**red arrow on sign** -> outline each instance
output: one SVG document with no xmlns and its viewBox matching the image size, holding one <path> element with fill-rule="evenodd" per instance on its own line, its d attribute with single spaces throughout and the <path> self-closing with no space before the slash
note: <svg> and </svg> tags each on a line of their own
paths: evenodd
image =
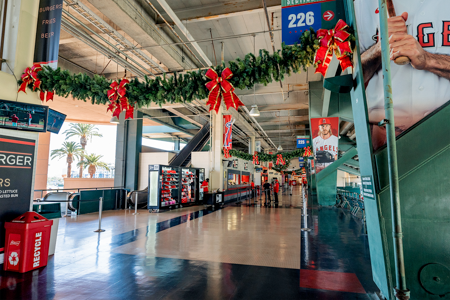
<svg viewBox="0 0 450 300">
<path fill-rule="evenodd" d="M 333 11 L 330 10 L 326 11 L 323 15 L 323 19 L 327 21 L 331 21 L 334 17 L 335 16 Z"/>
</svg>

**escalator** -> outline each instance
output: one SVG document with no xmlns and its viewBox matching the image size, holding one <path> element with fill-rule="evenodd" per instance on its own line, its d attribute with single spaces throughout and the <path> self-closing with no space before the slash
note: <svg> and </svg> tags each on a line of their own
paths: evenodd
<svg viewBox="0 0 450 300">
<path fill-rule="evenodd" d="M 170 166 L 185 167 L 189 167 L 191 164 L 191 153 L 194 151 L 201 151 L 204 147 L 208 141 L 210 137 L 210 124 L 209 122 L 203 126 L 197 133 L 189 142 L 177 155 L 173 157 L 169 164 Z"/>
<path fill-rule="evenodd" d="M 204 125 L 190 141 L 186 145 L 177 155 L 173 157 L 169 164 L 170 166 L 185 167 L 190 167 L 191 163 L 191 153 L 194 151 L 202 151 L 208 141 L 210 137 L 210 122 Z M 144 188 L 146 189 L 132 191 L 128 193 L 127 198 L 127 204 L 133 207 L 137 197 L 138 207 L 145 207 L 147 204 L 148 188 Z"/>
</svg>

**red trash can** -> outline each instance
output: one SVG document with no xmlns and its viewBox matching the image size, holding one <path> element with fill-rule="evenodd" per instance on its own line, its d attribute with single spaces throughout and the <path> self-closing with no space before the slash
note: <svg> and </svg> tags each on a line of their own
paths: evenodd
<svg viewBox="0 0 450 300">
<path fill-rule="evenodd" d="M 11 222 L 5 222 L 6 234 L 4 258 L 4 270 L 24 273 L 47 265 L 50 236 L 51 232 L 51 228 L 53 221 L 49 220 L 35 212 L 28 212 L 16 218 Z"/>
</svg>

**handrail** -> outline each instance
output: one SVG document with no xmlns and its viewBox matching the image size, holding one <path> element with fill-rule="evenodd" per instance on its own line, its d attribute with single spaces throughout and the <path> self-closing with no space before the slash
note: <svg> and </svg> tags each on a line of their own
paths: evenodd
<svg viewBox="0 0 450 300">
<path fill-rule="evenodd" d="M 111 189 L 109 190 L 116 189 L 124 189 L 123 185 L 119 187 L 99 187 L 93 188 L 95 187 L 89 188 L 71 188 L 63 189 L 44 189 L 34 190 L 34 193 L 38 192 L 42 193 L 41 194 L 40 198 L 43 198 L 44 194 L 43 196 L 44 191 L 53 192 L 76 191 L 75 190 L 77 191 L 73 193 L 78 193 L 83 190 L 98 190 Z"/>
</svg>

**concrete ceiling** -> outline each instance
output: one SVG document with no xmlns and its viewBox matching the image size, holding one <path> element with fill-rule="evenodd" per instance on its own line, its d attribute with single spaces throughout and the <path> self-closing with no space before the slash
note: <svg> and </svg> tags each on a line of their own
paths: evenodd
<svg viewBox="0 0 450 300">
<path fill-rule="evenodd" d="M 141 77 L 145 74 L 152 76 L 158 76 L 164 72 L 180 71 L 207 66 L 208 59 L 214 65 L 221 62 L 221 48 L 223 43 L 225 62 L 238 58 L 244 58 L 245 54 L 265 49 L 272 53 L 272 47 L 262 0 L 237 0 L 233 1 L 203 0 L 64 0 L 63 29 L 61 33 L 60 52 L 60 66 L 75 72 L 84 72 L 90 74 L 101 74 L 108 78 L 122 78 L 127 68 L 127 77 Z M 236 90 L 246 107 L 231 112 L 236 119 L 235 142 L 236 148 L 245 148 L 250 135 L 254 135 L 263 141 L 263 147 L 269 149 L 281 143 L 285 150 L 293 150 L 296 146 L 296 136 L 309 134 L 308 108 L 309 98 L 309 82 L 321 80 L 321 75 L 315 74 L 313 69 L 287 77 L 282 83 L 283 91 L 277 81 L 266 86 L 257 85 L 254 90 Z M 146 113 L 158 116 L 170 116 L 180 118 L 198 128 L 209 120 L 205 99 L 186 105 L 181 104 L 167 105 L 162 108 L 155 106 L 145 108 Z M 106 108 L 68 99 L 61 100 L 55 99 L 55 109 L 68 114 L 68 120 L 97 120 L 105 123 L 109 122 L 110 114 L 105 113 Z M 273 32 L 275 49 L 281 49 L 281 1 L 266 0 L 270 25 Z M 254 103 L 258 105 L 261 115 L 252 120 L 248 113 Z M 171 126 L 173 122 L 161 118 L 158 123 Z M 185 28 L 180 28 L 176 20 L 170 17 L 173 12 Z M 180 129 L 180 136 L 187 139 L 191 137 Z M 157 124 L 154 119 L 146 124 L 153 127 Z M 169 6 L 169 10 L 159 3 L 165 3 Z M 166 137 L 175 135 L 167 131 Z M 193 40 L 197 42 L 198 47 L 194 47 Z M 189 134 L 196 130 L 189 129 Z"/>
</svg>

